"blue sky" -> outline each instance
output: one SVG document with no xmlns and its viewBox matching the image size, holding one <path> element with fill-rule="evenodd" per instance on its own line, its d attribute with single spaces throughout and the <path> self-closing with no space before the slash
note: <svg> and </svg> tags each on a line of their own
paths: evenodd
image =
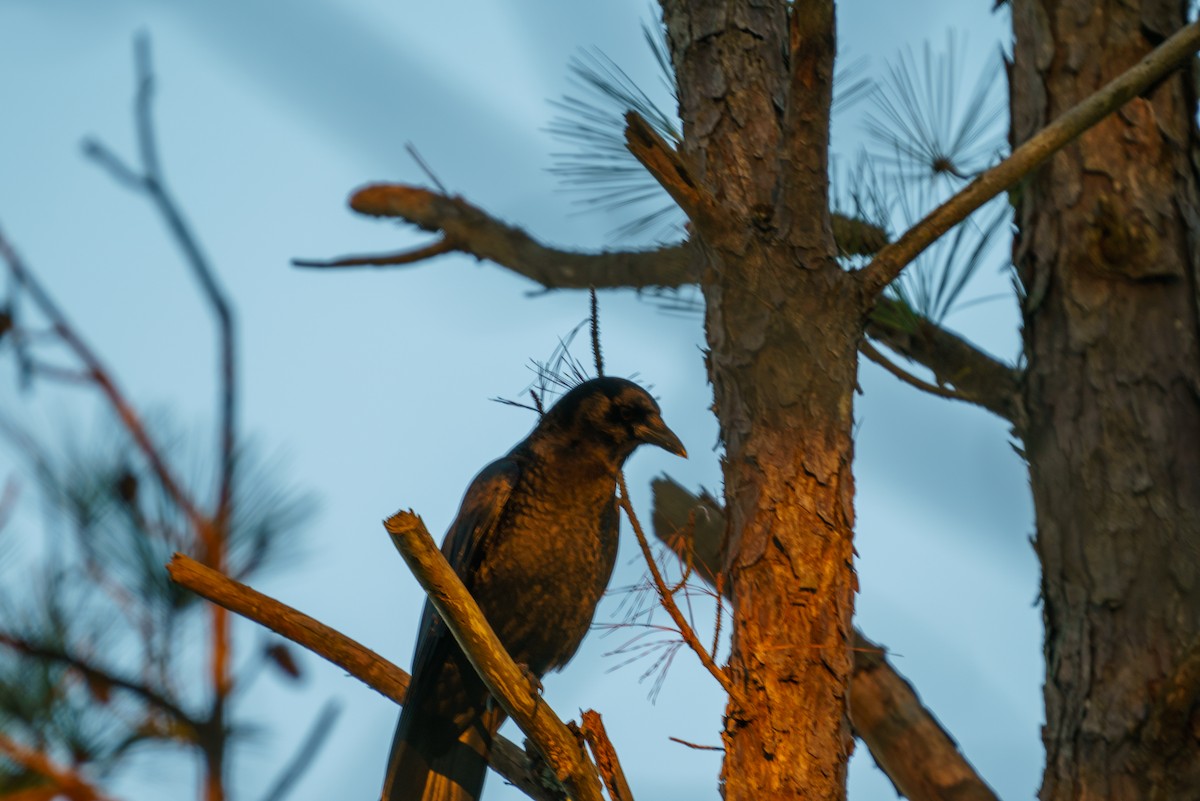
<svg viewBox="0 0 1200 801">
<path fill-rule="evenodd" d="M 596 46 L 649 86 L 657 80 L 639 28 L 650 9 L 644 1 L 428 3 L 326 0 L 198 2 L 2 0 L 0 21 L 0 224 L 141 405 L 199 429 L 212 422 L 213 330 L 191 281 L 150 209 L 80 157 L 80 138 L 94 134 L 122 153 L 131 154 L 132 36 L 150 32 L 159 82 L 157 116 L 166 174 L 237 305 L 242 335 L 243 425 L 290 481 L 317 494 L 321 511 L 299 536 L 303 559 L 260 580 L 259 586 L 407 666 L 421 594 L 384 535 L 379 520 L 402 506 L 417 509 L 435 534 L 444 530 L 471 475 L 526 434 L 533 416 L 487 399 L 518 394 L 530 379 L 526 361 L 543 357 L 587 312 L 581 292 L 530 297 L 534 284 L 459 255 L 402 270 L 317 273 L 291 269 L 290 258 L 400 249 L 426 240 L 413 230 L 354 217 L 344 206 L 349 190 L 368 181 L 425 181 L 403 146 L 411 141 L 451 191 L 555 244 L 597 249 L 620 220 L 578 213 L 547 170 L 557 145 L 544 130 L 554 112 L 547 102 L 567 90 L 565 65 L 580 48 Z M 920 395 L 870 365 L 862 367 L 856 456 L 861 627 L 898 653 L 894 660 L 989 781 L 1006 799 L 1032 796 L 1041 774 L 1041 636 L 1026 473 L 1001 422 L 981 411 Z M 546 680 L 546 698 L 566 717 L 591 706 L 602 712 L 639 796 L 716 798 L 717 757 L 668 742 L 668 738 L 717 743 L 723 702 L 712 679 L 682 654 L 656 704 L 650 705 L 636 665 L 613 671 L 615 638 L 592 635 L 567 671 Z M 648 480 L 664 470 L 688 486 L 720 487 L 700 316 L 668 315 L 630 291 L 601 293 L 607 369 L 649 383 L 689 449 L 689 462 L 646 448 L 630 461 L 629 477 L 639 508 L 649 514 Z M 397 712 L 389 702 L 311 657 L 303 690 L 261 684 L 245 712 L 267 725 L 233 763 L 239 798 L 259 796 L 328 696 L 346 705 L 335 734 L 294 798 L 374 797 Z M 965 73 L 980 69 L 1008 35 L 990 0 L 896 3 L 848 0 L 839 5 L 840 45 L 877 72 L 901 47 L 943 42 L 947 28 L 967 34 Z M 42 432 L 87 431 L 104 419 L 85 391 L 48 387 L 24 396 L 0 379 L 0 406 Z M 1019 341 L 1013 303 L 1001 299 L 966 308 L 946 321 L 1000 356 L 1015 357 Z M 118 789 L 128 798 L 155 798 L 186 778 L 178 762 L 146 762 L 122 777 Z M 852 798 L 891 798 L 892 790 L 861 747 L 852 766 Z M 834 125 L 839 152 L 852 156 L 863 136 L 857 111 Z M 641 572 L 625 539 L 616 585 L 631 583 Z M 1006 280 L 989 268 L 967 297 L 1003 292 Z M 489 799 L 517 797 L 492 778 Z M 15 469 L 0 453 L 0 480 Z M 238 634 L 248 646 L 257 635 L 248 625 Z M 37 520 L 27 500 L 21 520 Z"/>
</svg>

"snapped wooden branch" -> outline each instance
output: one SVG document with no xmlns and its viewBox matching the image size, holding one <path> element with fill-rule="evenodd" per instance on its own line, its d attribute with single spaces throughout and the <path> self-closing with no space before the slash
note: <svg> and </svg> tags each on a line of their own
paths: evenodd
<svg viewBox="0 0 1200 801">
<path fill-rule="evenodd" d="M 866 291 L 877 294 L 897 277 L 905 266 L 943 234 L 999 193 L 1011 187 L 1064 146 L 1138 94 L 1150 88 L 1184 63 L 1200 46 L 1200 21 L 1184 27 L 1132 67 L 1052 122 L 1014 150 L 1009 157 L 987 170 L 876 255 L 874 259 L 861 273 Z"/>
<path fill-rule="evenodd" d="M 540 690 L 531 683 L 505 650 L 471 595 L 435 544 L 419 516 L 410 511 L 400 511 L 385 521 L 385 527 L 399 551 L 469 660 L 493 696 L 534 744 L 575 801 L 603 801 L 596 767 L 587 759 L 578 739 L 539 696 Z"/>
<path fill-rule="evenodd" d="M 877 762 L 901 794 L 913 801 L 998 801 L 994 793 L 970 765 L 932 713 L 922 705 L 912 686 L 889 665 L 884 651 L 856 630 L 853 646 L 854 667 L 850 691 L 850 715 L 855 734 L 865 742 Z M 654 500 L 653 521 L 655 535 L 685 560 L 690 559 L 696 572 L 716 588 L 721 586 L 717 579 L 722 569 L 725 517 L 720 503 L 709 495 L 696 496 L 666 476 L 651 483 Z M 675 535 L 690 523 L 691 536 L 687 542 Z"/>
<path fill-rule="evenodd" d="M 172 580 L 213 603 L 270 629 L 343 669 L 357 679 L 398 704 L 403 704 L 411 677 L 403 670 L 364 646 L 330 627 L 270 597 L 256 591 L 182 554 L 176 554 L 166 567 Z M 528 761 L 522 748 L 503 737 L 496 737 L 489 758 L 489 765 L 505 779 L 538 801 L 559 801 L 558 795 L 549 791 L 528 771 Z"/>
<path fill-rule="evenodd" d="M 720 218 L 720 213 L 715 203 L 695 180 L 690 169 L 681 155 L 670 145 L 636 112 L 630 111 L 625 114 L 626 125 L 625 136 L 627 149 L 644 166 L 691 220 L 704 230 L 712 230 L 714 222 Z"/>
<path fill-rule="evenodd" d="M 599 713 L 593 710 L 585 710 L 581 716 L 581 730 L 587 742 L 609 795 L 610 801 L 633 801 L 633 795 Z"/>
<path fill-rule="evenodd" d="M 410 264 L 448 252 L 460 252 L 494 262 L 549 289 L 573 289 L 627 287 L 678 287 L 697 282 L 699 270 L 690 247 L 684 244 L 657 249 L 583 253 L 547 247 L 521 229 L 502 222 L 461 198 L 413 186 L 397 184 L 372 184 L 355 191 L 350 198 L 350 208 L 364 215 L 402 219 L 426 231 L 442 234 L 442 238 L 430 245 L 399 253 L 347 257 L 330 261 L 298 260 L 293 263 L 307 267 L 335 267 L 394 264 Z"/>
</svg>

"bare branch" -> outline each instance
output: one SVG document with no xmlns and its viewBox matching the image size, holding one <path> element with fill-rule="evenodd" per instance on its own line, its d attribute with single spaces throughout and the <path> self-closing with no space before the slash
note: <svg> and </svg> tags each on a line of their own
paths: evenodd
<svg viewBox="0 0 1200 801">
<path fill-rule="evenodd" d="M 368 266 L 378 267 L 410 264 L 450 252 L 454 252 L 456 248 L 444 237 L 428 245 L 413 249 L 393 253 L 344 257 L 333 260 L 315 260 L 293 259 L 292 264 L 297 267 L 318 268 L 338 268 Z"/>
<path fill-rule="evenodd" d="M 197 280 L 217 322 L 218 345 L 220 362 L 220 452 L 217 499 L 211 525 L 198 526 L 197 531 L 214 558 L 221 547 L 213 539 L 225 536 L 231 511 L 235 465 L 237 388 L 235 324 L 232 307 L 196 237 L 174 198 L 167 188 L 162 170 L 152 113 L 154 78 L 148 37 L 141 35 L 135 41 L 135 59 L 137 78 L 135 121 L 140 159 L 140 173 L 127 165 L 104 144 L 95 140 L 84 141 L 84 153 L 107 170 L 123 185 L 146 196 L 159 213 Z M 224 678 L 217 684 L 222 687 L 228 682 Z"/>
<path fill-rule="evenodd" d="M 943 234 L 993 197 L 1014 185 L 1057 151 L 1138 94 L 1147 90 L 1177 68 L 1200 47 L 1200 21 L 1181 29 L 1132 67 L 1052 122 L 1013 151 L 1009 157 L 987 170 L 876 255 L 873 261 L 860 272 L 866 290 L 873 295 L 879 293 L 900 274 L 904 267 Z"/>
<path fill-rule="evenodd" d="M 623 473 L 618 473 L 618 484 L 620 491 L 619 503 L 628 516 L 662 605 L 674 622 L 685 642 L 696 654 L 705 668 L 718 682 L 729 696 L 736 696 L 736 689 L 726 673 L 715 662 L 712 655 L 706 650 L 678 607 L 657 566 L 643 530 L 628 498 L 628 492 Z"/>
<path fill-rule="evenodd" d="M 0 732 L 0 754 L 19 765 L 50 780 L 63 794 L 74 801 L 110 801 L 108 797 L 87 781 L 75 770 L 57 763 L 44 753 L 27 748 Z"/>
<path fill-rule="evenodd" d="M 545 246 L 520 229 L 503 223 L 457 196 L 449 196 L 421 188 L 395 184 L 375 184 L 360 189 L 351 196 L 350 205 L 357 212 L 372 216 L 401 218 L 426 231 L 442 233 L 454 250 L 492 261 L 540 284 L 547 289 L 573 289 L 627 287 L 678 287 L 699 281 L 699 268 L 689 247 L 684 244 L 646 251 L 613 251 L 590 254 L 561 250 Z"/>
<path fill-rule="evenodd" d="M 932 713 L 923 706 L 911 685 L 890 666 L 882 650 L 856 630 L 853 650 L 854 664 L 850 689 L 850 715 L 855 734 L 865 742 L 875 759 L 900 792 L 913 801 L 997 801 L 995 794 L 973 769 Z M 721 574 L 724 557 L 725 515 L 719 503 L 709 495 L 695 496 L 666 476 L 651 482 L 654 499 L 653 519 L 656 536 L 685 560 L 691 560 L 697 573 L 719 588 L 715 578 Z M 690 523 L 693 534 L 690 542 L 685 542 L 675 534 Z M 692 553 L 679 553 L 690 547 Z"/>
<path fill-rule="evenodd" d="M 907 372 L 889 360 L 867 340 L 863 339 L 859 346 L 860 351 L 871 360 L 902 381 L 924 392 L 943 398 L 958 400 L 966 400 L 965 396 L 951 389 L 926 382 Z"/>
<path fill-rule="evenodd" d="M 327 660 L 397 704 L 403 704 L 411 677 L 403 670 L 364 646 L 314 619 L 270 597 L 256 591 L 182 554 L 176 554 L 167 567 L 172 580 L 213 603 L 270 629 Z M 489 765 L 505 779 L 538 801 L 558 801 L 558 796 L 548 791 L 528 770 L 528 761 L 521 747 L 502 737 L 496 737 L 489 755 Z"/>
<path fill-rule="evenodd" d="M 581 730 L 591 750 L 596 765 L 607 789 L 610 801 L 633 801 L 633 795 L 617 756 L 599 713 L 593 710 L 585 710 L 581 716 Z"/>
<path fill-rule="evenodd" d="M 410 511 L 400 511 L 386 520 L 385 526 L 395 545 L 489 691 L 535 745 L 575 801 L 602 801 L 599 777 L 576 737 L 540 697 L 538 691 L 504 649 L 471 595 L 435 544 L 419 516 Z"/>
<path fill-rule="evenodd" d="M 921 364 L 931 370 L 940 382 L 953 385 L 958 399 L 981 406 L 1013 424 L 1019 434 L 1023 430 L 1025 418 L 1021 394 L 1022 372 L 990 356 L 960 337 L 917 314 L 900 301 L 881 296 L 867 324 L 867 333 L 893 350 Z"/>
<path fill-rule="evenodd" d="M 854 729 L 867 745 L 876 762 L 893 783 L 898 793 L 914 801 L 949 799 L 956 801 L 998 801 L 997 796 L 960 754 L 954 741 L 929 710 L 924 707 L 912 686 L 888 665 L 884 650 L 855 630 L 855 665 L 852 682 L 851 716 Z"/>
<path fill-rule="evenodd" d="M 0 257 L 4 260 L 17 283 L 25 289 L 43 314 L 50 320 L 56 334 L 84 365 L 94 385 L 101 391 L 145 458 L 167 494 L 197 531 L 202 531 L 209 525 L 172 471 L 142 422 L 138 413 L 116 384 L 115 380 L 97 356 L 76 330 L 64 313 L 26 265 L 4 235 L 0 231 Z"/>
</svg>

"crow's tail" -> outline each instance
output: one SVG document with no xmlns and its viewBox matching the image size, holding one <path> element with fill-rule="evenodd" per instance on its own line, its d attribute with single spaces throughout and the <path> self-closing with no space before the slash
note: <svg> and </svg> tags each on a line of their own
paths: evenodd
<svg viewBox="0 0 1200 801">
<path fill-rule="evenodd" d="M 494 708 L 477 717 L 452 740 L 436 735 L 445 731 L 446 720 L 425 721 L 421 710 L 413 709 L 402 715 L 393 741 L 382 793 L 382 801 L 478 801 L 485 779 L 491 743 L 502 718 L 499 708 Z"/>
</svg>

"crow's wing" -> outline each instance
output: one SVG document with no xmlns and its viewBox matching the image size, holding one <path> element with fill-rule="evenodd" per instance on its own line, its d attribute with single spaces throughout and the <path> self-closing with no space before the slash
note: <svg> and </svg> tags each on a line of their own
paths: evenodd
<svg viewBox="0 0 1200 801">
<path fill-rule="evenodd" d="M 455 801 L 478 799 L 486 771 L 487 744 L 497 723 L 486 720 L 500 714 L 499 709 L 486 710 L 487 691 L 459 650 L 445 623 L 426 599 L 413 660 L 413 675 L 392 745 L 382 797 L 388 799 Z M 481 547 L 495 532 L 520 473 L 517 462 L 507 457 L 489 464 L 472 481 L 442 545 L 442 553 L 470 590 L 472 574 L 485 548 Z"/>
<path fill-rule="evenodd" d="M 482 469 L 472 481 L 463 497 L 458 514 L 451 525 L 443 542 L 441 549 L 450 564 L 464 581 L 470 577 L 475 560 L 480 551 L 480 544 L 494 532 L 520 474 L 520 468 L 515 460 L 506 456 L 493 462 Z"/>
<path fill-rule="evenodd" d="M 469 589 L 476 561 L 483 550 L 481 546 L 495 531 L 520 473 L 520 468 L 516 461 L 506 457 L 490 463 L 475 477 L 464 495 L 458 514 L 449 529 L 441 547 L 443 555 Z M 418 680 L 428 672 L 424 669 L 441 663 L 445 658 L 445 650 L 452 638 L 440 617 L 436 615 L 431 603 L 427 601 L 422 617 L 413 662 L 413 677 Z"/>
</svg>

